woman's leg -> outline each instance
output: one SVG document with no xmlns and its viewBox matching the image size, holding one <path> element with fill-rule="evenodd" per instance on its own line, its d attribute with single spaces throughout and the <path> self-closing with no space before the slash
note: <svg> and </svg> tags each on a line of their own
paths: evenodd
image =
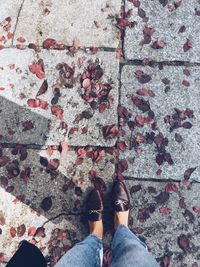
<svg viewBox="0 0 200 267">
<path fill-rule="evenodd" d="M 54 267 L 99 267 L 102 265 L 103 257 L 103 252 L 102 241 L 101 241 L 103 233 L 102 213 L 103 211 L 103 201 L 102 196 L 100 191 L 96 189 L 93 189 L 90 194 L 87 201 L 87 215 L 90 231 L 90 235 L 83 241 L 77 244 L 63 256 L 60 260 Z"/>
<path fill-rule="evenodd" d="M 159 265 L 151 254 L 149 253 L 146 245 L 124 225 L 120 225 L 117 229 L 113 239 L 112 246 L 112 258 L 111 267 L 159 267 Z"/>
<path fill-rule="evenodd" d="M 77 244 L 62 257 L 55 266 L 56 267 L 99 267 L 102 265 L 103 255 L 103 251 L 102 242 L 100 238 L 95 235 L 91 234 L 81 242 Z"/>
</svg>

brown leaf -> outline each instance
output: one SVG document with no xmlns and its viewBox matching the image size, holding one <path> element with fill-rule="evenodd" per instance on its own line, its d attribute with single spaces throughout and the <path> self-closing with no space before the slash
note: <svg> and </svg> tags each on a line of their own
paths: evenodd
<svg viewBox="0 0 200 267">
<path fill-rule="evenodd" d="M 168 0 L 159 0 L 160 4 L 163 5 L 164 8 L 168 3 Z"/>
<path fill-rule="evenodd" d="M 26 228 L 24 224 L 23 224 L 17 227 L 17 235 L 18 237 L 22 237 L 24 234 L 26 230 Z"/>
<path fill-rule="evenodd" d="M 154 97 L 155 95 L 155 93 L 151 90 L 147 88 L 141 88 L 139 89 L 135 92 L 139 95 L 143 96 L 147 96 Z"/>
<path fill-rule="evenodd" d="M 182 127 L 186 129 L 190 129 L 193 125 L 189 122 L 184 122 L 182 125 Z"/>
<path fill-rule="evenodd" d="M 52 201 L 51 197 L 47 197 L 43 199 L 41 203 L 40 207 L 46 212 L 50 210 L 52 206 Z"/>
<path fill-rule="evenodd" d="M 48 87 L 47 79 L 46 81 L 45 79 L 41 86 L 36 96 L 37 97 L 43 94 L 47 91 Z"/>
<path fill-rule="evenodd" d="M 2 225 L 2 227 L 5 223 L 5 219 L 4 215 L 2 211 L 0 211 L 0 225 Z"/>
<path fill-rule="evenodd" d="M 6 156 L 1 156 L 0 159 L 0 167 L 4 167 L 10 160 L 10 158 Z"/>
<path fill-rule="evenodd" d="M 186 52 L 192 48 L 192 40 L 190 39 L 189 38 L 183 46 L 183 51 Z"/>
<path fill-rule="evenodd" d="M 183 234 L 182 234 L 178 237 L 177 242 L 179 246 L 184 252 L 188 250 L 190 243 L 190 242 L 187 236 Z"/>
<path fill-rule="evenodd" d="M 185 180 L 189 180 L 189 179 L 191 175 L 196 169 L 198 167 L 193 167 L 195 168 L 190 168 L 185 171 L 184 174 L 184 178 Z"/>
</svg>

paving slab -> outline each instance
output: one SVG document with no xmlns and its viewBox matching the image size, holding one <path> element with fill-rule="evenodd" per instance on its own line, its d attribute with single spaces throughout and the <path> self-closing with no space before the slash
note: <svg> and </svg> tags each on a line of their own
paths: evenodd
<svg viewBox="0 0 200 267">
<path fill-rule="evenodd" d="M 121 162 L 119 170 L 126 176 L 142 178 L 171 179 L 181 180 L 184 178 L 199 181 L 199 170 L 200 150 L 199 143 L 200 139 L 199 132 L 200 119 L 199 114 L 199 75 L 200 71 L 199 67 L 192 67 L 188 68 L 181 66 L 165 66 L 163 69 L 157 66 L 154 67 L 124 66 L 122 72 L 121 100 L 121 107 L 119 108 L 120 126 L 121 124 L 120 140 L 118 146 L 120 153 Z"/>
<path fill-rule="evenodd" d="M 11 123 L 4 120 L 4 126 L 0 131 L 3 141 L 7 142 L 9 137 L 10 142 L 14 143 L 29 144 L 34 142 L 40 145 L 57 144 L 61 141 L 65 140 L 71 145 L 96 145 L 113 146 L 116 140 L 116 136 L 118 89 L 118 74 L 119 62 L 116 58 L 114 52 L 104 52 L 100 51 L 95 54 L 90 52 L 78 51 L 75 56 L 70 55 L 69 51 L 53 51 L 43 50 L 37 53 L 29 49 L 22 50 L 16 49 L 5 49 L 1 51 L 0 66 L 0 71 L 1 75 L 0 82 L 0 95 L 4 105 L 8 106 L 6 110 L 2 109 L 1 118 L 13 118 L 15 115 L 15 120 Z M 17 122 L 26 121 L 30 122 L 27 126 L 24 131 L 20 129 L 16 132 L 8 137 L 7 133 L 12 124 L 15 132 L 18 125 L 13 125 Z M 17 110 L 13 115 L 13 108 L 14 103 Z M 45 118 L 37 121 L 38 116 Z M 30 116 L 26 116 L 29 112 Z M 44 125 L 40 121 L 44 121 Z"/>
<path fill-rule="evenodd" d="M 26 0 L 23 6 L 20 14 L 15 36 L 14 43 L 18 44 L 17 39 L 21 37 L 25 38 L 26 43 L 33 43 L 41 46 L 47 38 L 53 38 L 59 43 L 67 45 L 72 45 L 75 38 L 78 38 L 81 46 L 113 47 L 117 47 L 119 42 L 118 35 L 118 30 L 115 26 L 115 15 L 120 12 L 121 5 L 121 1 L 108 0 L 100 1 L 89 1 L 73 0 L 69 1 L 59 0 L 54 1 L 42 0 L 37 1 L 31 0 Z"/>
<path fill-rule="evenodd" d="M 151 182 L 139 181 L 126 181 L 130 191 L 132 207 L 131 212 L 131 229 L 147 244 L 149 249 L 157 259 L 161 266 L 173 266 L 180 267 L 199 266 L 200 261 L 199 244 L 200 232 L 199 228 L 200 224 L 200 216 L 199 212 L 200 202 L 199 196 L 200 184 L 193 183 L 190 189 L 183 189 L 176 183 Z"/>
<path fill-rule="evenodd" d="M 187 1 L 188 0 L 176 1 L 171 0 L 167 1 L 154 1 L 142 0 L 138 1 L 126 0 L 126 11 L 132 9 L 132 14 L 127 20 L 132 23 L 126 29 L 126 34 L 124 43 L 125 57 L 128 59 L 140 59 L 149 58 L 150 60 L 163 61 L 177 60 L 195 62 L 200 62 L 200 58 L 199 53 L 200 49 L 199 45 L 200 39 L 198 32 L 200 25 L 200 6 L 199 1 L 195 0 Z"/>
<path fill-rule="evenodd" d="M 199 251 L 199 237 L 200 233 L 199 229 L 200 221 L 199 206 L 200 208 L 199 193 L 199 184 L 192 183 L 189 189 L 184 189 L 177 183 L 172 183 L 137 181 L 127 181 L 126 182 L 131 198 L 131 207 L 130 229 L 147 244 L 148 248 L 162 266 L 168 262 L 168 266 L 186 267 L 199 262 L 200 258 Z M 1 243 L 5 245 L 1 249 L 1 253 L 4 253 L 5 261 L 7 261 L 17 248 L 18 242 L 24 239 L 28 240 L 34 243 L 41 249 L 45 256 L 50 256 L 51 260 L 51 266 L 54 266 L 55 262 L 75 243 L 79 241 L 87 235 L 87 228 L 80 216 L 67 215 L 61 216 L 62 220 L 59 222 L 53 220 L 49 222 L 43 215 L 40 215 L 19 201 L 16 204 L 15 197 L 0 188 L 1 194 L 5 197 L 1 198 L 0 204 L 1 218 L 1 227 L 2 233 L 0 236 Z M 9 210 L 6 208 L 9 203 Z"/>
<path fill-rule="evenodd" d="M 24 202 L 24 203 L 43 215 L 48 219 L 62 213 L 77 214 L 84 211 L 83 205 L 84 199 L 91 187 L 95 186 L 106 189 L 105 183 L 113 177 L 115 169 L 115 161 L 113 149 L 94 148 L 90 147 L 84 148 L 80 147 L 75 150 L 69 148 L 68 152 L 53 150 L 51 146 L 46 150 L 27 149 L 20 144 L 13 148 L 2 148 L 0 160 L 0 185 L 4 188 L 5 192 L 9 193 L 15 196 L 15 203 L 19 200 Z"/>
<path fill-rule="evenodd" d="M 20 9 L 23 0 L 10 0 L 6 1 L 1 1 L 0 6 L 0 47 L 7 47 L 11 45 L 13 37 L 13 35 L 17 21 L 17 19 Z"/>
<path fill-rule="evenodd" d="M 83 239 L 86 235 L 86 228 L 80 224 L 80 216 L 61 216 L 61 222 L 56 224 L 53 220 L 48 222 L 44 216 L 39 214 L 21 202 L 15 203 L 15 198 L 11 194 L 7 193 L 0 187 L 1 196 L 3 196 L 0 201 L 0 205 L 1 223 L 0 227 L 2 232 L 0 236 L 1 246 L 0 252 L 4 262 L 8 262 L 17 249 L 21 240 L 26 240 L 36 245 L 42 252 L 46 259 L 50 258 L 51 266 L 54 266 L 58 260 L 74 243 Z M 9 204 L 9 209 L 7 208 Z M 1 267 L 5 265 L 2 264 Z"/>
</svg>

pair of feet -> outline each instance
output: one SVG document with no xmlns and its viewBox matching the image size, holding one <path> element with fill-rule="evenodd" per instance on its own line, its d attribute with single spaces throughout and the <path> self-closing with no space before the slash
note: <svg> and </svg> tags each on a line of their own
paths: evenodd
<svg viewBox="0 0 200 267">
<path fill-rule="evenodd" d="M 120 225 L 124 225 L 128 227 L 129 216 L 130 202 L 128 192 L 124 183 L 121 181 L 115 180 L 112 189 L 112 202 L 114 210 L 114 226 L 116 230 Z M 104 206 L 103 208 L 103 203 L 102 194 L 99 190 L 95 189 L 93 189 L 90 194 L 88 198 L 87 203 L 88 221 L 90 230 L 90 234 L 94 234 L 100 238 L 101 239 L 102 239 L 103 233 L 103 224 L 102 217 Z"/>
</svg>

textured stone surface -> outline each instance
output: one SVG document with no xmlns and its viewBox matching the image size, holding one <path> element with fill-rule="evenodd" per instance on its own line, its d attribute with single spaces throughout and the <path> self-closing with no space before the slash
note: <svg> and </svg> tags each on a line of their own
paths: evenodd
<svg viewBox="0 0 200 267">
<path fill-rule="evenodd" d="M 139 9 L 133 5 L 132 1 L 126 0 L 126 10 L 132 9 L 132 16 L 127 20 L 138 24 L 133 27 L 126 27 L 125 46 L 125 55 L 127 59 L 141 59 L 148 58 L 152 60 L 162 61 L 177 60 L 196 62 L 200 62 L 199 52 L 200 50 L 199 46 L 200 38 L 198 31 L 200 24 L 200 19 L 199 15 L 200 5 L 197 0 L 187 1 L 188 0 L 178 1 L 151 1 L 145 0 L 135 1 L 140 3 Z M 192 48 L 185 52 L 184 51 L 183 47 L 187 40 L 191 40 L 192 44 Z M 157 47 L 153 42 L 164 41 L 165 43 L 164 48 L 153 49 L 152 46 Z M 145 28 L 151 28 L 155 31 L 151 35 L 151 30 L 146 30 L 145 41 L 143 45 L 144 35 L 143 33 Z M 167 3 L 164 7 L 160 2 Z M 148 33 L 152 38 L 148 38 Z M 180 6 L 176 3 L 181 3 Z"/>
<path fill-rule="evenodd" d="M 12 149 L 2 149 L 0 176 L 0 184 L 6 191 L 12 194 L 23 202 L 37 211 L 45 215 L 46 218 L 51 218 L 63 212 L 68 213 L 76 213 L 84 210 L 84 199 L 91 187 L 94 185 L 105 189 L 105 183 L 113 177 L 115 168 L 114 167 L 115 162 L 113 149 L 106 150 L 99 148 L 79 148 L 65 152 L 60 152 L 49 147 L 48 150 L 40 150 L 26 149 L 22 146 L 18 145 Z"/>
<path fill-rule="evenodd" d="M 81 241 L 86 234 L 86 229 L 79 223 L 80 219 L 80 216 L 74 216 L 66 215 L 60 217 L 61 221 L 60 223 L 56 223 L 53 221 L 49 221 L 43 216 L 32 210 L 27 206 L 20 202 L 14 203 L 15 199 L 12 195 L 7 193 L 0 187 L 1 196 L 3 196 L 0 201 L 0 212 L 3 210 L 1 214 L 5 219 L 5 224 L 0 226 L 2 233 L 0 236 L 1 247 L 0 252 L 4 254 L 4 262 L 7 262 L 16 250 L 18 248 L 19 242 L 25 239 L 26 240 L 36 245 L 42 252 L 46 256 L 51 256 L 50 261 L 52 266 L 54 266 L 56 261 L 74 244 L 74 239 Z M 7 209 L 7 205 L 9 205 L 9 209 Z M 2 264 L 1 267 L 5 265 Z"/>
<path fill-rule="evenodd" d="M 117 35 L 118 30 L 115 26 L 115 16 L 120 10 L 121 2 L 111 0 L 105 1 L 80 1 L 82 0 L 62 1 L 58 0 L 54 1 L 39 1 L 29 0 L 24 2 L 17 27 L 14 43 L 17 43 L 16 39 L 22 36 L 25 38 L 27 43 L 35 43 L 38 45 L 42 45 L 43 41 L 48 38 L 52 38 L 56 39 L 58 43 L 63 43 L 67 45 L 72 45 L 73 39 L 78 38 L 81 46 L 117 47 L 119 42 Z"/>
<path fill-rule="evenodd" d="M 70 56 L 66 51 L 50 51 L 44 50 L 40 52 L 37 60 L 37 54 L 30 50 L 6 49 L 1 51 L 0 66 L 1 66 L 0 91 L 1 96 L 15 103 L 17 110 L 21 110 L 21 114 L 16 111 L 15 117 L 15 121 L 24 121 L 31 120 L 34 125 L 34 134 L 29 129 L 23 132 L 19 129 L 16 134 L 7 136 L 7 130 L 16 122 L 8 122 L 4 121 L 4 126 L 0 133 L 3 137 L 2 141 L 9 141 L 15 143 L 29 144 L 34 142 L 41 145 L 50 144 L 57 144 L 64 139 L 71 145 L 105 145 L 110 146 L 115 143 L 116 136 L 109 135 L 105 137 L 103 133 L 103 126 L 117 124 L 117 114 L 116 114 L 118 94 L 118 61 L 115 57 L 115 53 L 111 52 L 99 52 L 94 55 L 90 53 L 78 52 L 75 57 Z M 103 72 L 103 76 L 98 79 L 94 77 L 91 92 L 82 88 L 81 76 L 91 63 L 94 66 L 100 66 L 99 69 Z M 61 80 L 60 71 L 55 67 L 60 63 L 67 63 L 70 67 L 74 66 L 75 72 L 70 81 L 71 85 L 66 85 L 66 81 Z M 1 117 L 13 117 L 12 103 L 8 101 L 6 110 L 2 108 Z M 38 59 L 43 60 L 44 67 L 44 71 L 33 73 L 32 66 L 41 67 L 38 63 Z M 46 77 L 48 86 L 47 91 L 37 97 L 38 92 L 42 85 Z M 60 91 L 60 96 L 55 104 L 53 99 L 55 95 L 55 88 Z M 34 101 L 34 103 L 39 103 L 39 107 L 31 108 L 33 105 L 27 101 Z M 88 93 L 87 101 L 82 98 Z M 44 126 L 38 124 L 39 121 L 43 121 Z M 58 110 L 54 112 L 51 108 L 57 108 Z M 101 110 L 101 106 L 105 106 L 105 109 Z M 96 95 L 91 95 L 93 90 Z M 66 122 L 64 127 L 62 122 Z M 32 110 L 26 111 L 27 108 Z M 16 125 L 13 130 L 15 132 Z M 36 121 L 41 116 L 40 120 Z M 6 104 L 4 99 L 3 103 Z"/>
<path fill-rule="evenodd" d="M 200 207 L 199 192 L 200 188 L 200 184 L 194 184 L 188 189 L 183 189 L 177 184 L 172 183 L 132 181 L 127 181 L 127 184 L 131 193 L 132 211 L 131 209 L 132 224 L 131 229 L 147 244 L 149 249 L 156 257 L 161 266 L 174 266 L 178 267 L 189 266 L 193 266 L 192 264 L 200 262 L 199 244 L 200 232 L 200 216 L 198 207 Z M 189 240 L 189 244 L 187 247 L 187 242 L 183 235 Z M 165 264 L 169 261 L 169 265 Z"/>
<path fill-rule="evenodd" d="M 119 111 L 120 121 L 124 136 L 120 137 L 122 143 L 118 144 L 120 151 L 120 157 L 128 162 L 128 169 L 122 173 L 131 177 L 148 178 L 158 178 L 182 180 L 184 176 L 185 171 L 190 168 L 198 168 L 191 174 L 191 179 L 199 181 L 199 166 L 200 152 L 199 143 L 200 139 L 199 134 L 199 125 L 200 121 L 199 112 L 199 77 L 200 69 L 195 67 L 188 68 L 182 67 L 166 66 L 161 70 L 157 67 L 124 66 L 122 72 L 121 103 L 123 108 Z M 184 79 L 190 83 L 189 87 L 183 85 Z M 166 157 L 164 163 L 162 159 L 163 155 Z M 189 76 L 184 74 L 190 72 Z M 174 164 L 170 160 L 170 156 Z"/>
<path fill-rule="evenodd" d="M 6 1 L 1 1 L 0 4 L 0 47 L 2 46 L 6 46 L 6 47 L 11 45 L 13 37 L 13 33 L 15 28 L 18 14 L 23 0 L 8 0 Z"/>
</svg>

